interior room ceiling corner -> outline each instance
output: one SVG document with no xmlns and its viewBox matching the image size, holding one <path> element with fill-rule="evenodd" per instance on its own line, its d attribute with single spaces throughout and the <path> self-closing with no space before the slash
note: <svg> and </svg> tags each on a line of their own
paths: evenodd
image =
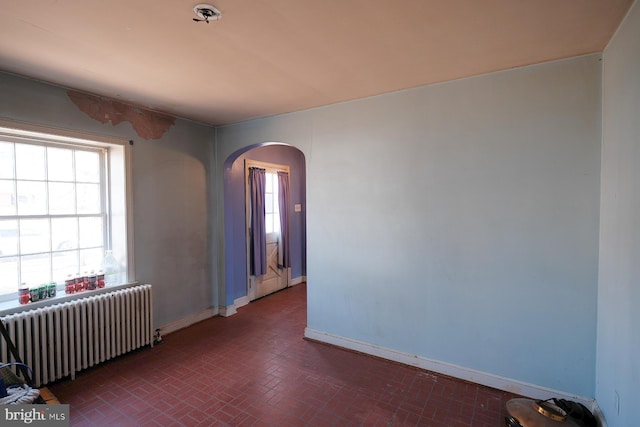
<svg viewBox="0 0 640 427">
<path fill-rule="evenodd" d="M 100 2 L 88 6 L 81 0 L 57 2 L 27 1 L 0 3 L 0 70 L 44 81 L 212 125 L 228 124 L 511 68 L 602 51 L 634 0 L 584 0 L 580 2 L 537 1 L 533 2 L 459 0 L 454 2 L 410 0 L 397 3 L 374 0 L 367 2 L 281 0 L 277 2 L 218 0 L 209 4 L 221 13 L 203 24 L 204 14 L 193 15 L 198 4 L 144 0 Z"/>
</svg>

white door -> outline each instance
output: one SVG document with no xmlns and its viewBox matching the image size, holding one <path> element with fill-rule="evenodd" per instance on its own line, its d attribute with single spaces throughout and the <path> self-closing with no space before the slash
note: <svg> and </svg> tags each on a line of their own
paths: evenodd
<svg viewBox="0 0 640 427">
<path fill-rule="evenodd" d="M 267 233 L 267 270 L 266 274 L 257 277 L 256 284 L 256 293 L 255 298 L 259 298 L 284 288 L 287 286 L 286 280 L 287 270 L 285 269 L 278 268 L 279 234 L 280 233 L 273 232 L 271 233 Z"/>
<path fill-rule="evenodd" d="M 278 200 L 278 187 L 277 170 L 286 170 L 282 167 L 260 163 L 260 167 L 265 167 L 266 171 L 265 178 L 265 217 L 266 239 L 267 271 L 264 275 L 258 276 L 250 276 L 248 294 L 250 301 L 283 289 L 288 286 L 289 280 L 289 268 L 279 268 L 278 264 L 280 245 L 280 222 Z"/>
</svg>

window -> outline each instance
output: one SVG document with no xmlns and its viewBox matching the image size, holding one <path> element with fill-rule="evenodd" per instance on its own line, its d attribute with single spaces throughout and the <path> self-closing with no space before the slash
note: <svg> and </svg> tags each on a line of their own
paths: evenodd
<svg viewBox="0 0 640 427">
<path fill-rule="evenodd" d="M 278 181 L 277 172 L 265 172 L 265 227 L 266 233 L 280 233 L 280 221 L 278 195 Z"/>
<path fill-rule="evenodd" d="M 129 264 L 127 258 L 128 248 L 126 210 L 126 145 L 123 141 L 102 137 L 88 139 L 86 135 L 75 135 L 69 132 L 47 133 L 31 125 L 12 127 L 13 123 L 0 122 L 0 278 L 0 300 L 13 298 L 21 284 L 31 287 L 53 282 L 61 285 L 67 277 L 100 271 L 106 249 L 112 250 L 121 265 L 120 282 L 126 282 Z"/>
</svg>

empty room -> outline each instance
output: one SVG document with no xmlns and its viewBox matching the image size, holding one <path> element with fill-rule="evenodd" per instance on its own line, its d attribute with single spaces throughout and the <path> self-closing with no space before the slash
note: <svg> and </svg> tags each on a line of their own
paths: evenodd
<svg viewBox="0 0 640 427">
<path fill-rule="evenodd" d="M 584 404 L 602 426 L 632 427 L 640 394 L 640 186 L 640 6 L 636 0 L 446 1 L 216 1 L 203 4 L 141 0 L 104 2 L 27 0 L 0 3 L 0 317 L 7 333 L 0 341 L 0 363 L 22 362 L 5 367 L 25 380 L 25 388 L 44 390 L 69 409 L 70 425 L 206 425 L 369 425 L 504 426 L 510 399 L 563 399 Z"/>
</svg>

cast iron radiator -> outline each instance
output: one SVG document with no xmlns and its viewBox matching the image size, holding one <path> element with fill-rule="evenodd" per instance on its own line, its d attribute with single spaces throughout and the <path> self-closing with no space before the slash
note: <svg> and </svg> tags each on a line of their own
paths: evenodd
<svg viewBox="0 0 640 427">
<path fill-rule="evenodd" d="M 1 319 L 5 326 L 23 362 L 32 368 L 34 385 L 40 386 L 68 376 L 74 379 L 77 372 L 141 347 L 153 344 L 152 303 L 152 286 L 147 284 L 117 290 L 5 316 Z M 0 361 L 10 362 L 14 360 L 6 343 L 0 339 Z"/>
</svg>

